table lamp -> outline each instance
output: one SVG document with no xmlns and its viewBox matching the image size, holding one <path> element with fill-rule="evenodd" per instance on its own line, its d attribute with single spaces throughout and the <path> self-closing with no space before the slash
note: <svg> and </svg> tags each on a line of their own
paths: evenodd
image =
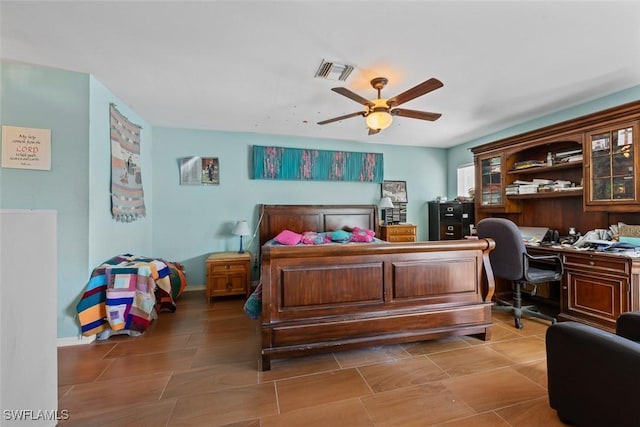
<svg viewBox="0 0 640 427">
<path fill-rule="evenodd" d="M 388 225 L 389 224 L 387 220 L 387 215 L 386 213 L 387 209 L 393 209 L 394 207 L 390 197 L 382 197 L 379 202 L 378 207 L 381 209 L 383 213 L 384 225 Z"/>
<path fill-rule="evenodd" d="M 232 234 L 240 236 L 240 248 L 238 252 L 240 254 L 244 253 L 243 244 L 243 236 L 246 236 L 251 234 L 250 229 L 248 223 L 244 220 L 240 220 L 239 222 L 238 220 L 232 231 Z"/>
</svg>

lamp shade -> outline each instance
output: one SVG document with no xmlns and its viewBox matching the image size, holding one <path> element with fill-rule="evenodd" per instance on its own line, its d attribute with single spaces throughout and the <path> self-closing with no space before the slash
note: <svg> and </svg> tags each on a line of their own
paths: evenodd
<svg viewBox="0 0 640 427">
<path fill-rule="evenodd" d="M 237 222 L 232 231 L 232 234 L 242 236 L 246 236 L 251 234 L 251 232 L 248 224 L 246 220 L 241 220 Z"/>
<path fill-rule="evenodd" d="M 382 209 L 394 208 L 394 206 L 391 200 L 392 199 L 388 197 L 384 197 L 380 199 L 380 200 L 378 207 Z"/>
<path fill-rule="evenodd" d="M 379 130 L 385 129 L 389 127 L 393 120 L 393 116 L 390 114 L 389 109 L 386 103 L 387 99 L 377 99 L 373 101 L 374 106 L 370 109 L 365 119 L 367 125 L 370 129 Z"/>
<path fill-rule="evenodd" d="M 367 115 L 366 120 L 367 125 L 370 129 L 379 130 L 385 129 L 390 126 L 393 120 L 392 115 L 385 111 L 377 111 L 371 113 Z"/>
</svg>

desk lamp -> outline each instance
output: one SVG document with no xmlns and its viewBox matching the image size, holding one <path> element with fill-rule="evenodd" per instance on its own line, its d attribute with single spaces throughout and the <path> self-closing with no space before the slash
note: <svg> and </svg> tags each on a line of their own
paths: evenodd
<svg viewBox="0 0 640 427">
<path fill-rule="evenodd" d="M 384 225 L 388 225 L 389 223 L 387 220 L 387 209 L 393 209 L 394 207 L 390 197 L 382 197 L 378 205 L 379 208 L 382 209 L 384 221 Z"/>
<path fill-rule="evenodd" d="M 246 236 L 251 234 L 247 221 L 243 220 L 241 220 L 237 222 L 232 231 L 232 234 L 240 236 L 240 248 L 238 252 L 239 253 L 241 254 L 245 252 L 243 248 L 243 236 Z"/>
</svg>

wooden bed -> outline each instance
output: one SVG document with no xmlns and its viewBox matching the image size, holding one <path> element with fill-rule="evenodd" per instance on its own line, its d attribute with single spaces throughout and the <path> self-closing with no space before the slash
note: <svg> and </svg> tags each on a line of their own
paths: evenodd
<svg viewBox="0 0 640 427">
<path fill-rule="evenodd" d="M 297 246 L 263 246 L 284 229 L 301 233 L 305 231 L 327 231 L 359 227 L 378 231 L 378 218 L 376 205 L 261 205 L 260 229 L 262 298 L 262 370 L 270 370 L 272 359 L 367 346 L 419 341 L 454 335 L 476 335 L 485 340 L 491 339 L 491 301 L 495 286 L 487 254 L 496 246 L 491 239 L 402 243 L 353 243 L 337 245 Z"/>
</svg>

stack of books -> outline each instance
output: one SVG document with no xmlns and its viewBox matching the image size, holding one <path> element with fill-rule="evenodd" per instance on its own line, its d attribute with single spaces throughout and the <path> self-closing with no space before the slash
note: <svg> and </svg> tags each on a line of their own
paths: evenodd
<svg viewBox="0 0 640 427">
<path fill-rule="evenodd" d="M 572 187 L 572 183 L 570 181 L 560 180 L 538 179 L 534 179 L 531 181 L 517 180 L 505 187 L 505 193 L 508 197 L 509 195 L 528 194 L 532 194 L 540 192 L 550 192 L 571 189 L 577 189 L 580 187 Z"/>
</svg>

